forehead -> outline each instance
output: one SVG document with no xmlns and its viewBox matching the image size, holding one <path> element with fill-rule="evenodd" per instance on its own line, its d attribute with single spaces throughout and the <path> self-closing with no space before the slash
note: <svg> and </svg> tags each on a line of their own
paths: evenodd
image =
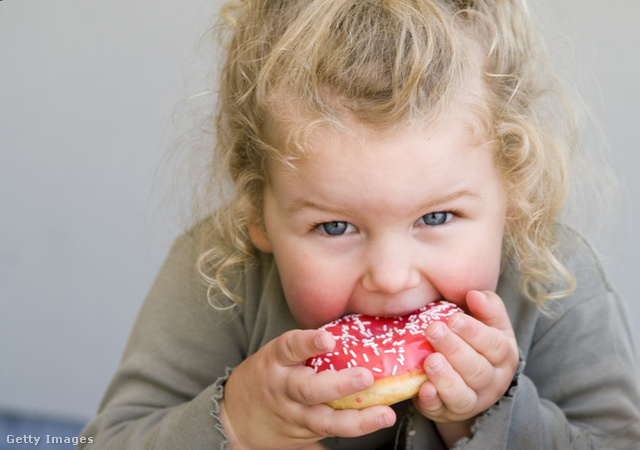
<svg viewBox="0 0 640 450">
<path fill-rule="evenodd" d="M 470 127 L 479 140 L 489 140 L 494 133 L 492 119 L 485 97 L 481 77 L 469 77 L 468 84 L 455 96 L 456 100 L 448 104 L 445 109 L 426 111 L 417 111 L 410 115 L 397 116 L 380 114 L 374 115 L 360 113 L 355 100 L 341 97 L 332 92 L 330 88 L 323 89 L 321 97 L 311 103 L 294 97 L 282 88 L 276 88 L 269 94 L 268 107 L 265 114 L 264 133 L 267 143 L 274 147 L 271 156 L 286 161 L 295 160 L 310 155 L 329 136 L 348 136 L 357 133 L 366 133 L 369 139 L 384 139 L 394 135 L 401 136 L 408 131 L 421 130 L 434 135 L 445 129 L 451 124 L 463 124 Z"/>
<path fill-rule="evenodd" d="M 408 139 L 415 141 L 457 140 L 457 143 L 452 145 L 480 146 L 492 141 L 492 135 L 485 123 L 467 111 L 457 111 L 456 114 L 450 114 L 429 122 L 407 123 L 398 123 L 383 127 L 377 127 L 360 122 L 348 116 L 337 119 L 307 119 L 304 113 L 296 113 L 289 116 L 284 115 L 270 121 L 270 139 L 275 151 L 271 162 L 281 163 L 293 170 L 299 163 L 323 152 L 338 150 L 334 157 L 339 157 L 347 152 L 361 151 L 364 158 L 367 154 L 367 149 L 374 147 L 387 151 L 391 154 L 401 151 Z M 384 156 L 378 153 L 377 158 Z"/>
<path fill-rule="evenodd" d="M 317 128 L 309 135 L 301 152 L 289 155 L 288 159 L 269 163 L 271 184 L 280 180 L 289 187 L 302 181 L 315 184 L 340 183 L 341 188 L 360 189 L 373 184 L 386 184 L 390 178 L 398 183 L 407 182 L 424 187 L 453 179 L 455 175 L 472 171 L 476 157 L 468 152 L 481 152 L 493 159 L 494 142 L 485 133 L 478 133 L 473 125 L 464 121 L 444 123 L 426 129 L 409 125 L 398 129 L 380 130 L 359 124 L 352 124 L 343 130 Z"/>
</svg>

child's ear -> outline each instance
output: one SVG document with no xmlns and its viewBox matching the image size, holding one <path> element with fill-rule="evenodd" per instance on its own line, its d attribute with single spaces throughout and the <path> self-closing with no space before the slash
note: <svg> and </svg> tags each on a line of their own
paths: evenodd
<svg viewBox="0 0 640 450">
<path fill-rule="evenodd" d="M 268 253 L 273 253 L 272 246 L 270 241 L 266 233 L 261 226 L 257 225 L 249 225 L 248 228 L 249 236 L 254 246 L 263 252 Z"/>
</svg>

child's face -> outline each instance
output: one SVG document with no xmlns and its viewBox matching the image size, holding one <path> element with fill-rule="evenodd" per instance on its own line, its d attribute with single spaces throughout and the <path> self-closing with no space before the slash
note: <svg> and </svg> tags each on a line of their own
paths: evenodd
<svg viewBox="0 0 640 450">
<path fill-rule="evenodd" d="M 495 290 L 498 280 L 507 202 L 502 180 L 493 160 L 492 143 L 480 143 L 469 127 L 456 122 L 431 135 L 420 129 L 404 131 L 393 136 L 377 137 L 362 126 L 353 127 L 350 135 L 325 132 L 317 137 L 314 154 L 295 163 L 295 173 L 281 164 L 272 164 L 269 185 L 265 190 L 264 211 L 265 234 L 256 227 L 250 227 L 251 239 L 259 249 L 273 253 L 281 276 L 284 292 L 291 311 L 302 327 L 314 328 L 348 313 L 375 315 L 403 315 L 438 299 L 445 299 L 464 307 L 465 294 L 470 290 Z"/>
</svg>

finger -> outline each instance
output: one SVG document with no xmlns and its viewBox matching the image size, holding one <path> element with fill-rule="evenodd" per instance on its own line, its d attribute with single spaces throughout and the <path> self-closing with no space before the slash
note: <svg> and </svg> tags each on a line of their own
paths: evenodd
<svg viewBox="0 0 640 450">
<path fill-rule="evenodd" d="M 288 380 L 287 393 L 291 399 L 298 403 L 309 405 L 315 405 L 339 399 L 344 397 L 369 388 L 373 385 L 374 381 L 373 375 L 369 370 L 362 368 L 351 368 L 338 371 L 328 370 L 316 374 L 311 368 L 301 366 L 298 370 L 292 373 Z"/>
<path fill-rule="evenodd" d="M 489 291 L 468 291 L 466 298 L 468 308 L 476 319 L 488 326 L 494 328 L 513 334 L 512 327 L 504 304 L 501 298 L 493 292 Z"/>
<path fill-rule="evenodd" d="M 424 368 L 430 381 L 437 391 L 440 400 L 447 410 L 459 415 L 466 415 L 474 412 L 478 398 L 475 391 L 469 387 L 459 373 L 453 369 L 444 356 L 438 353 L 435 353 L 428 356 L 425 361 Z"/>
<path fill-rule="evenodd" d="M 372 433 L 381 429 L 392 426 L 396 420 L 395 412 L 389 406 L 376 406 L 360 410 L 343 410 L 337 411 L 325 405 L 319 405 L 311 410 L 309 416 L 309 421 L 305 425 L 313 432 L 320 436 L 327 437 L 333 436 L 344 437 L 354 437 Z"/>
<path fill-rule="evenodd" d="M 446 410 L 446 407 L 440 398 L 437 389 L 430 380 L 428 380 L 422 384 L 417 397 L 413 399 L 414 406 L 424 415 L 429 418 L 441 417 Z"/>
<path fill-rule="evenodd" d="M 335 340 L 331 334 L 325 331 L 319 330 L 292 330 L 283 334 L 270 343 L 270 350 L 277 363 L 284 366 L 292 366 L 301 364 L 313 356 L 331 351 L 335 345 Z"/>
<path fill-rule="evenodd" d="M 473 347 L 474 341 L 470 343 L 456 333 L 448 326 L 442 323 L 432 323 L 427 329 L 427 338 L 435 350 L 444 355 L 448 363 L 462 378 L 469 387 L 476 390 L 486 387 L 493 379 L 493 366 L 483 354 L 479 353 L 478 349 Z M 461 314 L 451 318 L 453 324 L 462 326 L 475 319 Z M 475 320 L 475 325 L 482 328 L 482 332 L 486 335 L 495 335 L 501 332 L 489 328 Z M 482 339 L 478 339 L 483 346 Z M 463 321 L 462 325 L 457 321 Z"/>
<path fill-rule="evenodd" d="M 472 317 L 460 314 L 451 317 L 448 323 L 450 331 L 472 347 L 477 352 L 494 366 L 498 366 L 503 364 L 507 361 L 512 361 L 517 362 L 517 346 L 512 333 L 489 327 Z M 454 367 L 458 367 L 456 363 L 453 363 Z"/>
</svg>

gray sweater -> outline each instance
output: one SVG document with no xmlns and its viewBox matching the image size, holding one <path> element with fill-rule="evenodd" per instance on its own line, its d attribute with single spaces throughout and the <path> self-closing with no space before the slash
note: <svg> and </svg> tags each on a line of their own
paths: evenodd
<svg viewBox="0 0 640 450">
<path fill-rule="evenodd" d="M 185 234 L 176 241 L 141 309 L 118 369 L 104 396 L 97 415 L 81 434 L 94 439 L 89 449 L 223 449 L 226 439 L 217 416 L 218 400 L 224 396 L 224 382 L 234 367 L 284 331 L 299 327 L 287 307 L 281 288 L 278 272 L 271 255 L 259 254 L 257 264 L 247 265 L 237 281 L 239 294 L 245 299 L 243 304 L 227 311 L 216 310 L 208 303 L 205 288 L 195 271 L 197 247 L 193 234 Z M 640 449 L 640 370 L 624 306 L 610 287 L 591 249 L 577 237 L 577 246 L 566 260 L 578 279 L 578 288 L 570 297 L 548 304 L 544 312 L 522 296 L 518 288 L 518 274 L 514 264 L 506 264 L 497 291 L 505 303 L 516 334 L 521 361 L 512 386 L 504 397 L 477 419 L 471 439 L 464 439 L 456 444 L 456 449 L 558 449 L 571 448 Z M 393 406 L 399 417 L 395 427 L 357 438 L 332 438 L 322 441 L 330 449 L 373 449 L 377 448 L 446 449 L 432 422 L 419 414 L 409 401 Z"/>
</svg>

